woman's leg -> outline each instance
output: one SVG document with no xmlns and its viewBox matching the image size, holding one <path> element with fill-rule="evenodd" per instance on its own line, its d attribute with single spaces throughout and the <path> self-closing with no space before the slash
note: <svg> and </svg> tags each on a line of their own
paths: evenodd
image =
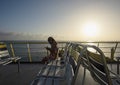
<svg viewBox="0 0 120 85">
<path fill-rule="evenodd" d="M 49 56 L 47 56 L 43 58 L 40 63 L 44 64 L 48 62 L 49 58 Z"/>
</svg>

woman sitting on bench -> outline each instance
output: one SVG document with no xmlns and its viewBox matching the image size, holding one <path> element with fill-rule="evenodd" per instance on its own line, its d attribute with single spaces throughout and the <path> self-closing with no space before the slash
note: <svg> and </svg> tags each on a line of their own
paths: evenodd
<svg viewBox="0 0 120 85">
<path fill-rule="evenodd" d="M 42 59 L 41 63 L 43 64 L 48 63 L 49 60 L 55 60 L 57 57 L 58 50 L 57 43 L 54 39 L 55 38 L 50 37 L 49 36 L 48 41 L 51 46 L 51 48 L 47 47 L 46 48 L 49 52 L 50 50 L 50 55 L 47 56 Z"/>
</svg>

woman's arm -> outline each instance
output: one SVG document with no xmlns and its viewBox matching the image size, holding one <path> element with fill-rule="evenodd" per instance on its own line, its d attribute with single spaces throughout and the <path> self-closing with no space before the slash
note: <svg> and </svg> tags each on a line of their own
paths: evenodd
<svg viewBox="0 0 120 85">
<path fill-rule="evenodd" d="M 50 51 L 51 51 L 51 48 L 47 47 L 45 48 Z"/>
</svg>

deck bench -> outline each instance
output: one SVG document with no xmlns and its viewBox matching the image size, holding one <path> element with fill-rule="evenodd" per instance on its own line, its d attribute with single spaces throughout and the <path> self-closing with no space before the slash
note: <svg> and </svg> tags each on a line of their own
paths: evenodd
<svg viewBox="0 0 120 85">
<path fill-rule="evenodd" d="M 4 66 L 9 64 L 13 62 L 17 62 L 18 64 L 18 73 L 19 71 L 20 61 L 21 57 L 15 56 L 16 57 L 11 57 L 9 54 L 8 50 L 3 50 L 5 51 L 0 51 L 0 65 Z"/>
<path fill-rule="evenodd" d="M 65 51 L 63 58 L 64 57 L 62 60 L 61 57 L 59 57 L 56 59 L 52 61 L 48 64 L 47 65 L 43 65 L 43 66 L 42 68 L 32 82 L 31 85 L 71 85 L 72 79 L 74 75 L 74 72 L 72 66 L 69 62 L 69 56 L 66 50 Z"/>
<path fill-rule="evenodd" d="M 61 62 L 60 58 L 59 58 L 55 60 L 46 65 L 43 65 L 42 69 L 41 69 L 34 80 L 33 80 L 31 85 L 61 85 L 62 82 L 62 84 L 67 82 L 63 81 L 65 80 L 65 74 L 66 76 L 65 72 L 66 74 L 66 68 L 65 64 L 61 64 L 60 62 Z"/>
</svg>

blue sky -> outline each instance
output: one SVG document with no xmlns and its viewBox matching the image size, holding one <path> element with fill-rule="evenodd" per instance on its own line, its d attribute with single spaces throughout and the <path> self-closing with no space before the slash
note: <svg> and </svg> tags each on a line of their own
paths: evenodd
<svg viewBox="0 0 120 85">
<path fill-rule="evenodd" d="M 113 41 L 118 41 L 120 40 L 119 36 L 120 26 L 120 0 L 0 0 L 0 40 L 47 40 L 45 39 L 49 36 L 53 36 L 58 40 L 69 40 L 86 41 L 90 41 L 88 40 L 95 41 L 106 41 L 104 40 Z M 97 30 L 92 34 L 97 34 L 95 35 L 90 36 L 87 34 L 91 33 L 91 31 L 93 27 Z M 88 33 L 84 32 L 85 27 L 88 27 Z M 92 27 L 89 26 L 90 23 L 94 23 L 95 26 Z"/>
</svg>

